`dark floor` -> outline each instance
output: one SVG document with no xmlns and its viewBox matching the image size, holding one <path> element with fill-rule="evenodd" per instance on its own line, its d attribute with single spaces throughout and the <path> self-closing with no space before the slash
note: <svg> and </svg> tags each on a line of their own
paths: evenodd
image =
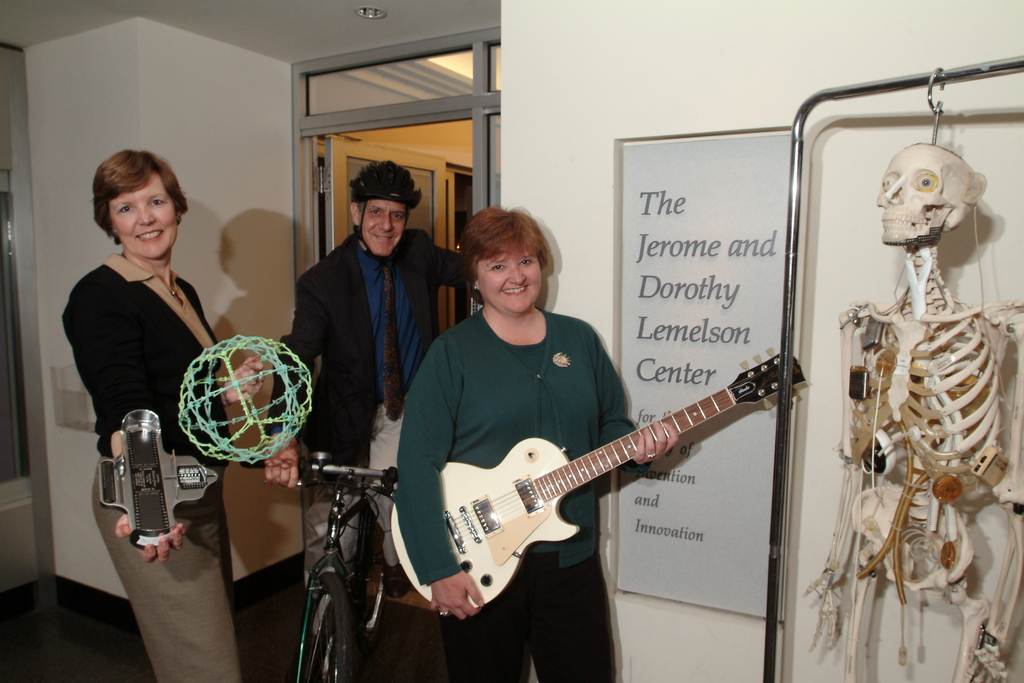
<svg viewBox="0 0 1024 683">
<path fill-rule="evenodd" d="M 153 683 L 155 679 L 140 637 L 62 607 L 53 607 L 22 615 L 0 623 L 0 683 Z M 437 617 L 431 610 L 389 600 L 382 624 L 382 631 L 372 654 L 363 664 L 357 678 L 360 683 L 379 683 L 388 682 L 447 683 Z M 296 583 L 243 609 L 237 614 L 237 631 L 244 683 L 284 683 L 297 638 L 304 597 L 301 584 Z"/>
</svg>

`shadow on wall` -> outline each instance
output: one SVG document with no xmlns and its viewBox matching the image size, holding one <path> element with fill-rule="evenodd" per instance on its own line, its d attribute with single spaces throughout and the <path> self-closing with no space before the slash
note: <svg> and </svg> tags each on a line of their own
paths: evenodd
<svg viewBox="0 0 1024 683">
<path fill-rule="evenodd" d="M 293 235 L 291 219 L 279 213 L 254 209 L 242 213 L 223 226 L 220 242 L 219 264 L 228 281 L 217 300 L 219 319 L 213 327 L 218 339 L 226 339 L 238 334 L 278 339 L 289 331 L 293 307 L 294 283 L 293 248 Z"/>
<path fill-rule="evenodd" d="M 216 249 L 207 239 L 207 251 L 199 258 L 209 263 L 210 272 L 202 274 L 208 286 L 202 296 L 207 317 L 218 340 L 226 340 L 236 335 L 255 336 L 276 340 L 289 331 L 293 307 L 294 278 L 293 263 L 293 234 L 291 218 L 277 212 L 253 209 L 239 214 L 210 236 L 220 233 Z M 233 467 L 225 482 L 226 505 L 235 559 L 235 577 L 239 578 L 302 551 L 299 496 L 295 490 L 264 488 L 262 468 Z M 216 225 L 215 219 L 209 223 L 204 219 L 213 217 L 205 207 L 194 207 L 200 209 L 194 223 Z M 267 382 L 258 400 L 268 401 L 271 383 Z"/>
</svg>

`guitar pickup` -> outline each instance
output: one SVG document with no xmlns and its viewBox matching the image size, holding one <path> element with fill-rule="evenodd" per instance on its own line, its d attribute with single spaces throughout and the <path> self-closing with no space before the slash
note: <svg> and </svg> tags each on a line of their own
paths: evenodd
<svg viewBox="0 0 1024 683">
<path fill-rule="evenodd" d="M 471 536 L 475 543 L 479 544 L 483 542 L 483 540 L 477 531 L 468 510 L 465 506 L 460 506 L 460 513 L 468 529 Z"/>
<path fill-rule="evenodd" d="M 495 511 L 494 511 L 489 498 L 482 498 L 472 503 L 473 510 L 485 535 L 489 536 L 502 530 L 502 525 Z"/>
<path fill-rule="evenodd" d="M 518 481 L 514 484 L 523 505 L 529 516 L 544 511 L 544 505 L 537 495 L 533 485 L 532 479 L 524 479 Z"/>
</svg>

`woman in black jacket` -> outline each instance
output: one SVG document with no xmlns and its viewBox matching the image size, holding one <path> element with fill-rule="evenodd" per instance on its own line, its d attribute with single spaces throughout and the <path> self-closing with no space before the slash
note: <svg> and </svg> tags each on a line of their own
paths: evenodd
<svg viewBox="0 0 1024 683">
<path fill-rule="evenodd" d="M 94 512 L 99 528 L 129 598 L 158 682 L 241 682 L 233 622 L 231 558 L 223 500 L 223 463 L 201 456 L 178 425 L 178 397 L 185 371 L 193 360 L 216 341 L 194 288 L 171 270 L 171 256 L 181 219 L 189 207 L 168 162 L 148 152 L 125 150 L 101 163 L 94 178 L 94 219 L 122 250 L 77 282 L 62 318 L 81 378 L 94 403 L 100 456 L 109 457 L 121 451 L 121 422 L 130 411 L 148 408 L 160 417 L 163 451 L 191 455 L 220 475 L 201 500 L 179 505 L 174 512 L 179 522 L 169 533 L 138 551 L 126 538 L 130 532 L 127 517 L 99 505 L 98 482 L 94 482 Z M 263 368 L 255 356 L 239 367 L 236 377 L 251 376 Z M 259 391 L 259 379 L 242 386 L 247 393 Z M 224 392 L 225 402 L 238 401 L 237 391 Z"/>
</svg>

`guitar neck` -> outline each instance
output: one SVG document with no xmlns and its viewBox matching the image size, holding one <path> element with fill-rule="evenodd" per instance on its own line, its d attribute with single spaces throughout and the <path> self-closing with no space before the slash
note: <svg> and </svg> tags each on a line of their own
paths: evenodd
<svg viewBox="0 0 1024 683">
<path fill-rule="evenodd" d="M 641 432 L 652 430 L 649 426 L 625 436 L 540 477 L 533 480 L 535 489 L 545 502 L 566 493 L 610 471 L 634 458 L 642 442 Z M 682 433 L 736 405 L 733 395 L 728 388 L 715 393 L 665 417 L 655 422 L 671 425 Z"/>
</svg>

